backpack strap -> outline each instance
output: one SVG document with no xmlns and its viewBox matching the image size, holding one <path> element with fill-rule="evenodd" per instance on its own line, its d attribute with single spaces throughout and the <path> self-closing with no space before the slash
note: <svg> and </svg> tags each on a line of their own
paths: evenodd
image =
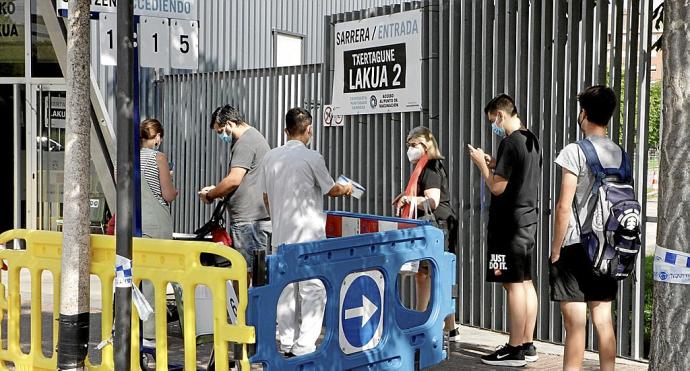
<svg viewBox="0 0 690 371">
<path fill-rule="evenodd" d="M 594 184 L 592 188 L 592 194 L 596 194 L 599 188 L 602 184 L 607 175 L 605 170 L 601 164 L 595 149 L 593 145 L 588 139 L 583 139 L 576 142 L 581 150 L 582 150 L 585 156 L 587 164 L 595 179 Z"/>
<path fill-rule="evenodd" d="M 619 178 L 622 182 L 631 183 L 632 185 L 633 180 L 631 167 L 631 163 L 628 154 L 619 144 L 619 148 L 621 149 L 622 158 L 621 165 L 619 169 Z"/>
</svg>

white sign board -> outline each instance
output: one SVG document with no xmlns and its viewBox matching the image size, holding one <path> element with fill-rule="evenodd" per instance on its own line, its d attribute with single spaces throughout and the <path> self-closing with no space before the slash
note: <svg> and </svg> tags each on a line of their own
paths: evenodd
<svg viewBox="0 0 690 371">
<path fill-rule="evenodd" d="M 197 5 L 196 0 L 132 0 L 134 15 L 193 20 L 198 20 Z M 91 0 L 91 12 L 104 13 L 116 13 L 116 0 Z M 68 7 L 68 0 L 57 0 L 57 11 L 59 15 L 66 16 Z"/>
<path fill-rule="evenodd" d="M 333 103 L 333 112 L 341 115 L 420 111 L 421 101 L 422 16 L 421 9 L 378 17 L 369 18 L 358 21 L 336 23 L 335 28 Z"/>
<path fill-rule="evenodd" d="M 341 115 L 337 115 L 333 113 L 333 106 L 331 105 L 325 105 L 324 110 L 324 126 L 343 126 L 343 116 Z"/>
<path fill-rule="evenodd" d="M 198 69 L 198 21 L 178 20 L 172 19 L 170 26 L 170 63 L 172 68 L 185 69 Z"/>
<path fill-rule="evenodd" d="M 44 127 L 61 128 L 66 128 L 66 97 L 62 96 L 47 96 L 44 98 L 45 102 L 44 108 L 46 106 L 46 120 L 44 120 Z"/>
<path fill-rule="evenodd" d="M 169 30 L 168 19 L 153 17 L 140 17 L 139 59 L 140 59 L 140 67 L 165 68 L 169 67 L 170 53 L 169 47 L 170 43 L 169 39 L 170 35 Z"/>
<path fill-rule="evenodd" d="M 117 18 L 115 14 L 110 14 L 102 13 L 99 18 L 99 41 L 100 61 L 102 65 L 111 66 L 117 66 Z"/>
</svg>

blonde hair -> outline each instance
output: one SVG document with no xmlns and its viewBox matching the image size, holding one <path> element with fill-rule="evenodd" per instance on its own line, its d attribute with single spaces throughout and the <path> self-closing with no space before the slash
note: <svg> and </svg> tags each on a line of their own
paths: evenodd
<svg viewBox="0 0 690 371">
<path fill-rule="evenodd" d="M 441 153 L 437 141 L 428 127 L 421 126 L 411 129 L 407 137 L 407 142 L 413 139 L 417 139 L 426 147 L 429 160 L 430 159 L 444 159 L 444 157 Z"/>
<path fill-rule="evenodd" d="M 164 134 L 163 127 L 157 119 L 153 118 L 149 118 L 141 122 L 140 127 L 140 141 L 143 143 L 145 140 L 154 139 L 158 133 L 161 137 L 162 138 Z"/>
</svg>

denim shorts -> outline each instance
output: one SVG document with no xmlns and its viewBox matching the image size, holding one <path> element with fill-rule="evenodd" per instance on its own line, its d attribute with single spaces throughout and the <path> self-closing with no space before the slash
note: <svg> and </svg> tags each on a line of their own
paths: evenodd
<svg viewBox="0 0 690 371">
<path fill-rule="evenodd" d="M 260 220 L 258 221 L 239 222 L 231 223 L 229 228 L 233 242 L 233 247 L 241 253 L 247 262 L 248 271 L 252 272 L 253 257 L 257 251 L 263 251 L 268 253 L 267 249 L 270 245 L 272 232 L 271 220 Z"/>
</svg>

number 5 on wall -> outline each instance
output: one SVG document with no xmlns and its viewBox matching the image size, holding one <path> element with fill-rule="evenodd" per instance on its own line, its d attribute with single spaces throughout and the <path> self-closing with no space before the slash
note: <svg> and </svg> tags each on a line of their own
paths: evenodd
<svg viewBox="0 0 690 371">
<path fill-rule="evenodd" d="M 183 69 L 198 69 L 198 21 L 179 20 L 173 19 L 170 26 L 170 64 L 172 68 Z"/>
</svg>

